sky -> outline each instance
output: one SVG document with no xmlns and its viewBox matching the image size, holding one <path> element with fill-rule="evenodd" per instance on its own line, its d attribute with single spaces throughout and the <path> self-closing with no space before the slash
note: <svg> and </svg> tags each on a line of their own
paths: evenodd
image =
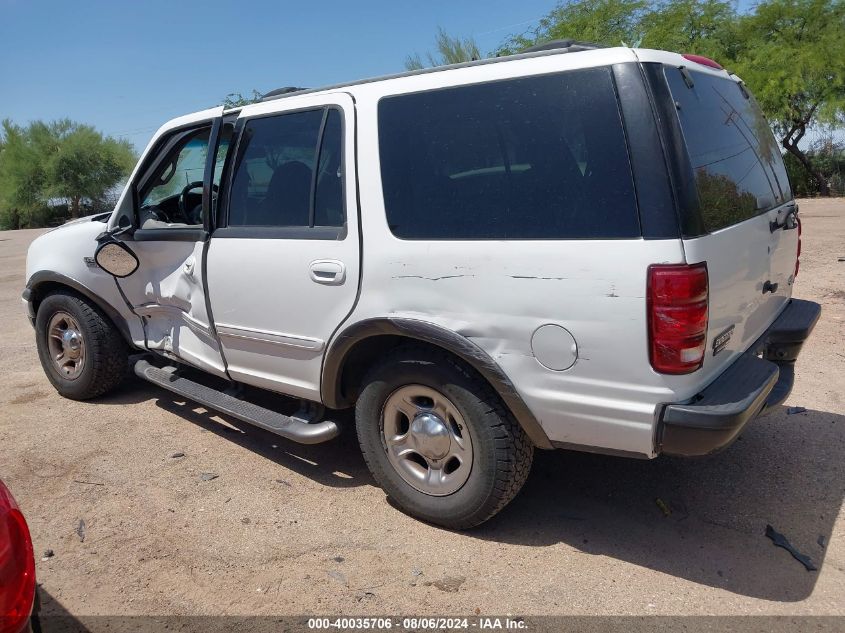
<svg viewBox="0 0 845 633">
<path fill-rule="evenodd" d="M 438 25 L 453 35 L 475 37 L 483 54 L 494 50 L 509 35 L 527 30 L 554 6 L 557 0 L 485 0 L 479 3 L 462 0 L 361 0 L 308 2 L 268 1 L 111 0 L 107 1 L 0 0 L 0 119 L 9 118 L 18 123 L 66 118 L 93 125 L 106 134 L 129 139 L 140 153 L 156 129 L 168 119 L 219 104 L 231 92 L 264 92 L 283 86 L 313 87 L 403 71 L 407 54 L 432 50 Z"/>
</svg>

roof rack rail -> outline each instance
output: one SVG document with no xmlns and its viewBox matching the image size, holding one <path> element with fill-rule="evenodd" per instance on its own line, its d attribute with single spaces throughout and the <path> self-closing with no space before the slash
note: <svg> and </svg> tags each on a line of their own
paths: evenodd
<svg viewBox="0 0 845 633">
<path fill-rule="evenodd" d="M 290 86 L 286 86 L 281 88 L 275 89 L 262 95 L 260 99 L 262 101 L 267 100 L 271 98 L 289 94 L 306 90 L 308 89 L 306 88 Z"/>
<path fill-rule="evenodd" d="M 528 53 L 551 50 L 559 50 L 562 52 L 576 52 L 604 48 L 604 46 L 594 43 L 579 41 L 572 39 L 558 39 L 535 45 L 520 52 Z"/>
<path fill-rule="evenodd" d="M 329 85 L 316 88 L 306 88 L 286 87 L 268 92 L 261 97 L 261 101 L 267 101 L 286 98 L 292 96 L 330 90 L 343 89 L 358 85 L 456 69 L 477 66 L 499 63 L 515 59 L 593 50 L 607 47 L 598 44 L 567 39 L 550 41 L 530 48 L 515 54 L 499 57 L 486 58 L 478 60 L 415 70 Z"/>
</svg>

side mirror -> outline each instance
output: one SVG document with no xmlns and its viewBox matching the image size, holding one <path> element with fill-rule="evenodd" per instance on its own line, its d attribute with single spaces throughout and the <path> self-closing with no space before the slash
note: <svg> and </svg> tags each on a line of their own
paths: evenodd
<svg viewBox="0 0 845 633">
<path fill-rule="evenodd" d="M 95 252 L 95 260 L 100 268 L 117 278 L 124 278 L 129 276 L 136 271 L 139 266 L 139 261 L 137 257 L 127 246 L 120 242 L 111 241 L 100 245 Z"/>
</svg>

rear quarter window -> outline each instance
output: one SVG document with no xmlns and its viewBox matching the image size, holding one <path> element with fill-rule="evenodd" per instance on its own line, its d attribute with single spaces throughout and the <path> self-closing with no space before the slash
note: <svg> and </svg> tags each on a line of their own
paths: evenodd
<svg viewBox="0 0 845 633">
<path fill-rule="evenodd" d="M 394 236 L 407 239 L 528 239 L 629 238 L 641 235 L 627 149 L 610 68 L 596 68 L 450 88 L 383 98 L 378 105 L 380 162 L 387 221 Z"/>
<path fill-rule="evenodd" d="M 743 221 L 766 211 L 792 198 L 780 150 L 767 122 L 752 96 L 731 79 L 687 70 L 690 86 L 679 68 L 666 67 L 665 72 L 672 96 L 675 102 L 685 142 L 694 172 L 704 223 L 707 231 L 714 231 Z"/>
</svg>

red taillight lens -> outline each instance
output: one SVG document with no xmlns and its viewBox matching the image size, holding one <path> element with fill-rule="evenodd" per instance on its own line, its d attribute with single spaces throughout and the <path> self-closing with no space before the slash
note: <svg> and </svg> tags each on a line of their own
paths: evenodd
<svg viewBox="0 0 845 633">
<path fill-rule="evenodd" d="M 705 351 L 708 316 L 708 277 L 706 263 L 692 265 L 651 265 L 648 270 L 648 290 L 647 295 L 650 362 L 655 371 L 667 374 L 682 374 L 691 373 L 702 366 Z"/>
<path fill-rule="evenodd" d="M 713 68 L 721 70 L 724 68 L 712 59 L 703 56 L 692 54 L 683 54 L 682 57 L 690 61 Z"/>
<path fill-rule="evenodd" d="M 33 549 L 29 531 L 25 519 L 11 494 L 2 482 L 0 482 L 0 633 L 19 633 L 24 629 L 31 614 L 35 591 L 35 573 Z"/>
<path fill-rule="evenodd" d="M 800 258 L 802 247 L 802 227 L 800 218 L 796 216 L 798 235 L 798 240 L 796 260 L 795 268 L 793 277 L 793 281 L 796 278 L 799 271 L 800 265 Z"/>
</svg>

